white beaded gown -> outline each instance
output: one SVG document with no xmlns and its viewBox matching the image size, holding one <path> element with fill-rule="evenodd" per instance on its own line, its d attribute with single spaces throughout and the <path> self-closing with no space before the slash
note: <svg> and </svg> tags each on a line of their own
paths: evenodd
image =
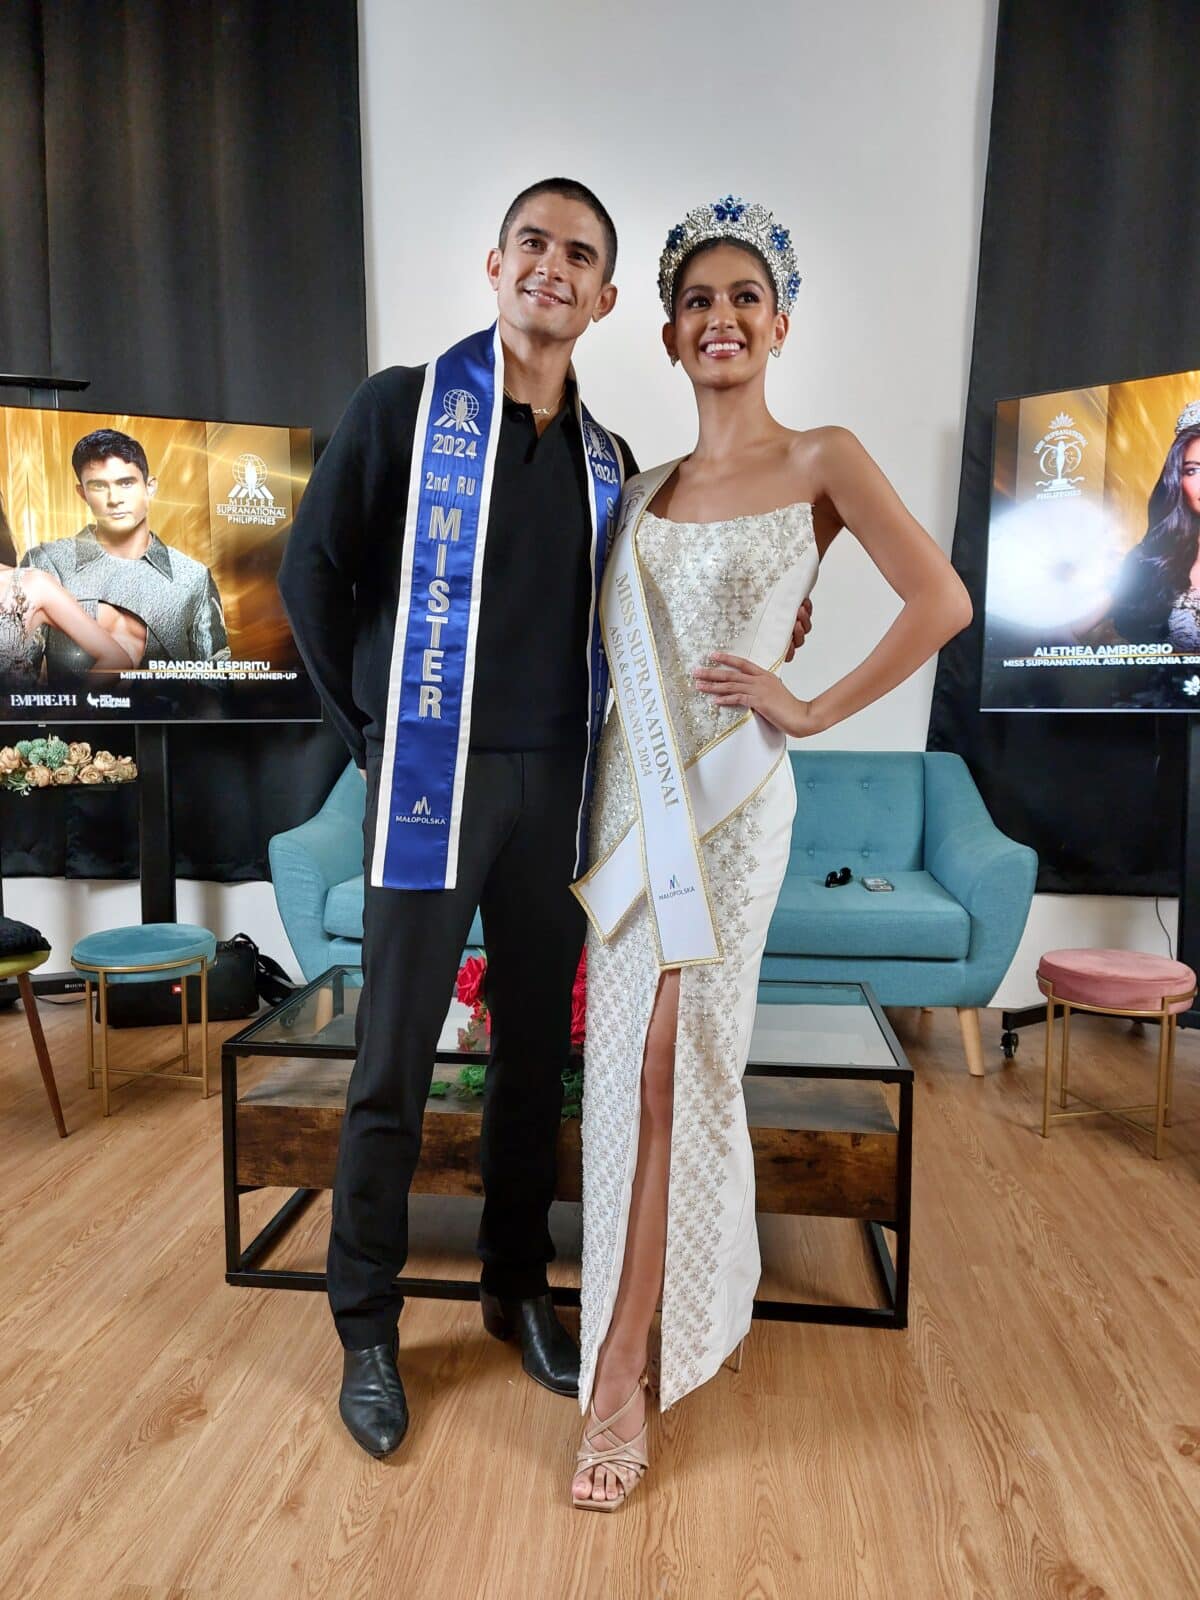
<svg viewBox="0 0 1200 1600">
<path fill-rule="evenodd" d="M 725 957 L 720 962 L 681 968 L 661 1335 L 660 1404 L 664 1410 L 713 1376 L 749 1329 L 760 1268 L 756 1226 L 753 1162 L 741 1086 L 755 1013 L 758 973 L 769 923 L 787 865 L 796 798 L 790 763 L 784 755 L 756 794 L 701 842 L 711 902 Z M 727 650 L 774 669 L 786 654 L 797 609 L 812 587 L 819 569 L 810 505 L 794 504 L 769 513 L 694 525 L 643 515 L 637 539 L 649 612 L 680 755 L 685 764 L 748 713 L 718 706 L 695 687 L 691 673 L 715 650 Z M 598 1350 L 606 1335 L 619 1285 L 639 1135 L 641 1066 L 660 971 L 644 896 L 606 942 L 589 930 L 586 1064 L 583 1110 L 583 1219 L 580 1403 L 589 1406 Z M 618 716 L 611 706 L 600 744 L 591 825 L 590 858 L 599 861 L 636 818 L 634 787 Z M 626 496 L 640 492 L 642 477 L 626 485 Z"/>
</svg>

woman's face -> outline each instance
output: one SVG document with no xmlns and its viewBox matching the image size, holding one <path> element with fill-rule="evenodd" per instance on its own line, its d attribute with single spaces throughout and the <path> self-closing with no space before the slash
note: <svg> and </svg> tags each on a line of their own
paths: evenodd
<svg viewBox="0 0 1200 1600">
<path fill-rule="evenodd" d="M 664 328 L 663 338 L 669 355 L 677 356 L 696 386 L 726 388 L 743 383 L 763 369 L 772 347 L 781 346 L 788 332 L 788 316 L 776 312 L 773 289 L 757 256 L 733 244 L 721 243 L 689 260 L 676 287 L 675 320 Z"/>
<path fill-rule="evenodd" d="M 1200 517 L 1200 436 L 1190 441 L 1184 452 L 1181 468 L 1181 498 L 1186 509 L 1194 516 Z"/>
</svg>

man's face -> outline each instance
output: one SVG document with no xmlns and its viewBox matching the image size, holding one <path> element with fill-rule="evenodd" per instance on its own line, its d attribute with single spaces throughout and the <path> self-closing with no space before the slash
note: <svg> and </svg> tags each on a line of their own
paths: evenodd
<svg viewBox="0 0 1200 1600">
<path fill-rule="evenodd" d="M 115 457 L 85 463 L 75 489 L 87 506 L 100 533 L 119 540 L 147 523 L 151 499 L 157 486 L 155 477 L 144 479 L 138 466 Z"/>
<path fill-rule="evenodd" d="M 613 308 L 617 292 L 613 284 L 604 282 L 605 243 L 602 225 L 588 205 L 555 194 L 539 194 L 526 203 L 511 224 L 504 250 L 496 248 L 489 252 L 487 273 L 497 296 L 499 317 L 504 324 L 533 338 L 574 343 L 591 321 L 598 321 Z"/>
</svg>

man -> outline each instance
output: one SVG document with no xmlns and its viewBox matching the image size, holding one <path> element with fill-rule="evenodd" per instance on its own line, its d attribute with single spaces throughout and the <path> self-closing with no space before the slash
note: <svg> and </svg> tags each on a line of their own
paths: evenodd
<svg viewBox="0 0 1200 1600">
<path fill-rule="evenodd" d="M 125 645 L 133 661 L 226 659 L 230 656 L 220 594 L 206 565 L 166 546 L 150 528 L 150 508 L 157 486 L 141 443 L 117 429 L 99 429 L 81 438 L 71 452 L 77 492 L 93 520 L 73 537 L 32 546 L 21 564 L 49 570 L 92 616 Z M 52 682 L 79 677 L 92 666 L 92 658 L 60 630 L 50 629 L 47 642 L 47 678 Z"/>
<path fill-rule="evenodd" d="M 345 1355 L 339 1412 L 354 1438 L 373 1455 L 387 1455 L 403 1438 L 409 1416 L 396 1361 L 400 1296 L 393 1283 L 407 1256 L 407 1205 L 436 1045 L 475 908 L 483 919 L 493 1037 L 484 1098 L 481 1155 L 485 1199 L 478 1241 L 484 1325 L 498 1338 L 517 1337 L 526 1373 L 558 1394 L 577 1393 L 579 1351 L 555 1315 L 546 1281 L 562 1067 L 568 1055 L 572 987 L 585 927 L 571 891 L 586 833 L 586 770 L 607 694 L 595 615 L 599 580 L 623 475 L 635 469 L 626 446 L 586 415 L 569 369 L 575 340 L 615 306 L 616 229 L 595 195 L 572 179 L 547 179 L 522 192 L 509 208 L 486 266 L 498 311 L 497 331 L 468 339 L 425 369 L 388 368 L 362 384 L 311 478 L 286 551 L 279 583 L 301 653 L 329 713 L 367 779 L 363 991 L 335 1184 L 328 1270 L 330 1303 Z"/>
</svg>

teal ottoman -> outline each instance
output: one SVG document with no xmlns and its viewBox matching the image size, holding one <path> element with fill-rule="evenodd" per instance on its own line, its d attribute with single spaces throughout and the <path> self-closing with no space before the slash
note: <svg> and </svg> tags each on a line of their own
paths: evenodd
<svg viewBox="0 0 1200 1600">
<path fill-rule="evenodd" d="M 124 1080 L 117 1088 L 139 1077 L 158 1077 L 199 1087 L 205 1099 L 209 1096 L 209 1064 L 207 972 L 216 955 L 216 936 L 203 927 L 176 923 L 132 925 L 88 935 L 76 943 L 71 958 L 72 967 L 85 979 L 88 1080 L 89 1087 L 95 1086 L 92 998 L 93 982 L 98 988 L 100 1032 L 100 1073 L 103 1116 L 110 1115 L 110 1077 L 114 1075 Z M 181 1053 L 155 1066 L 131 1068 L 111 1066 L 109 1057 L 107 990 L 111 984 L 149 982 L 181 979 Z M 201 1062 L 197 1071 L 191 1066 L 186 981 L 187 977 L 198 977 L 200 989 Z"/>
</svg>

